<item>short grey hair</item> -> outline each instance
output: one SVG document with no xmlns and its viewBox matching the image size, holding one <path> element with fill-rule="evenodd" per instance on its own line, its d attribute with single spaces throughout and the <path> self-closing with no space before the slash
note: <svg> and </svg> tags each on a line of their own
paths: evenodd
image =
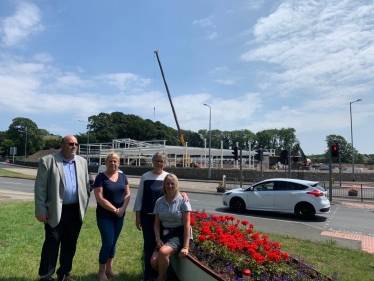
<svg viewBox="0 0 374 281">
<path fill-rule="evenodd" d="M 161 151 L 157 152 L 153 155 L 152 160 L 153 162 L 156 159 L 161 158 L 164 162 L 165 164 L 167 161 L 167 157 L 168 159 L 167 153 L 164 151 Z"/>
</svg>

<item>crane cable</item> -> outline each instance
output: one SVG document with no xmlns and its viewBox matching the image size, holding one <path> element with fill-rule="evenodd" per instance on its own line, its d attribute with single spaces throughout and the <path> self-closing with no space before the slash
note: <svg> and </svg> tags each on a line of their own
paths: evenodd
<svg viewBox="0 0 374 281">
<path fill-rule="evenodd" d="M 156 66 L 155 57 L 155 53 L 154 56 L 154 123 L 155 121 L 155 72 Z"/>
</svg>

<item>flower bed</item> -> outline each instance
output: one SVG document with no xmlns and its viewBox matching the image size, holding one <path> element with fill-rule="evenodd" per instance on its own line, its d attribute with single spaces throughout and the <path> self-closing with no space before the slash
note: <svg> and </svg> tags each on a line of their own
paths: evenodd
<svg viewBox="0 0 374 281">
<path fill-rule="evenodd" d="M 308 280 L 331 281 L 332 279 L 320 273 L 311 267 L 291 257 L 286 253 L 280 250 L 282 246 L 277 242 L 272 242 L 268 240 L 268 236 L 254 231 L 254 226 L 247 221 L 236 220 L 233 216 L 221 216 L 209 215 L 205 212 L 201 213 L 191 213 L 191 224 L 193 228 L 193 240 L 190 246 L 190 255 L 204 265 L 223 278 L 221 280 L 238 281 L 242 280 L 242 271 L 248 268 L 251 272 L 250 279 L 245 280 L 264 280 L 262 281 L 282 280 L 286 281 L 293 280 L 299 281 L 304 280 Z"/>
<path fill-rule="evenodd" d="M 349 190 L 348 193 L 349 196 L 358 196 L 358 189 L 355 189 L 353 188 Z"/>
</svg>

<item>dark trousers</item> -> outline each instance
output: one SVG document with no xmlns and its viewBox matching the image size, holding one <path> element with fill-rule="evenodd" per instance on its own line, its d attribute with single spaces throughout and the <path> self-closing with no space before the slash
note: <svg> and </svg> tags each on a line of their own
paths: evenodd
<svg viewBox="0 0 374 281">
<path fill-rule="evenodd" d="M 62 210 L 61 218 L 59 223 L 56 227 L 52 228 L 49 224 L 45 224 L 45 240 L 42 248 L 39 272 L 40 277 L 47 279 L 51 277 L 54 273 L 56 268 L 57 260 L 60 247 L 60 266 L 57 271 L 57 275 L 60 276 L 68 275 L 72 268 L 73 259 L 76 251 L 76 246 L 82 223 L 79 211 L 79 204 L 74 204 L 72 205 L 63 205 Z"/>
<path fill-rule="evenodd" d="M 142 231 L 144 243 L 144 280 L 148 280 L 152 277 L 156 277 L 157 276 L 157 272 L 152 268 L 150 262 L 155 247 L 154 224 L 154 215 L 150 215 L 146 214 L 145 215 L 141 215 L 141 221 Z"/>
<path fill-rule="evenodd" d="M 122 218 L 114 217 L 113 219 L 107 218 L 97 218 L 97 225 L 99 229 L 101 236 L 102 244 L 99 255 L 99 264 L 105 264 L 109 258 L 114 258 L 116 250 L 116 243 L 121 232 L 123 225 L 125 216 L 120 217 Z"/>
</svg>

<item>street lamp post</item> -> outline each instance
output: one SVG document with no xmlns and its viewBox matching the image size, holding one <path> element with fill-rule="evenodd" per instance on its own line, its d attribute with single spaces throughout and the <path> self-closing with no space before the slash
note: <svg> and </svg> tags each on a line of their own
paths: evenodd
<svg viewBox="0 0 374 281">
<path fill-rule="evenodd" d="M 87 130 L 87 142 L 86 155 L 86 159 L 88 163 L 89 165 L 90 163 L 90 162 L 88 158 L 89 152 L 89 130 Z M 79 122 L 83 122 L 89 124 L 89 122 L 84 120 L 78 120 Z"/>
<path fill-rule="evenodd" d="M 211 107 L 207 104 L 204 103 L 205 106 L 209 107 L 210 112 L 209 117 L 209 162 L 208 175 L 208 179 L 211 179 Z"/>
<path fill-rule="evenodd" d="M 358 100 L 351 102 L 350 103 L 350 117 L 351 133 L 351 138 L 352 154 L 352 179 L 353 183 L 355 181 L 355 177 L 354 162 L 354 154 L 353 137 L 352 120 L 352 103 L 358 102 L 362 100 L 363 99 L 358 99 Z"/>
</svg>

